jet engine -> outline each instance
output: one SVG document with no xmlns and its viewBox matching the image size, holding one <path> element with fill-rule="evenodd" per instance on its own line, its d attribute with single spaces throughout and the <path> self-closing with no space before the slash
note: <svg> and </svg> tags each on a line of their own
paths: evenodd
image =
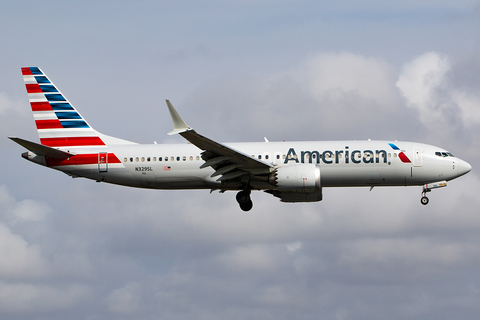
<svg viewBox="0 0 480 320">
<path fill-rule="evenodd" d="M 320 166 L 315 164 L 296 164 L 278 167 L 270 176 L 270 183 L 276 186 L 277 190 L 272 190 L 266 191 L 280 198 L 282 202 L 313 202 L 322 200 L 321 175 Z"/>
</svg>

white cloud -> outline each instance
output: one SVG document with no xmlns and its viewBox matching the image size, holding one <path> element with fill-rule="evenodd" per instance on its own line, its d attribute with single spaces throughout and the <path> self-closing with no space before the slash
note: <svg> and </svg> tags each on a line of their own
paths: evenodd
<svg viewBox="0 0 480 320">
<path fill-rule="evenodd" d="M 20 279 L 45 277 L 48 273 L 48 263 L 42 256 L 41 251 L 38 245 L 29 245 L 21 236 L 14 234 L 4 225 L 0 224 L 0 255 L 3 259 L 0 259 L 0 278 L 7 279 Z"/>
<path fill-rule="evenodd" d="M 454 120 L 458 117 L 465 126 L 474 126 L 480 124 L 480 95 L 476 92 L 471 92 L 466 88 L 456 85 L 451 75 L 454 66 L 447 55 L 436 52 L 427 52 L 404 64 L 400 76 L 396 85 L 400 90 L 405 98 L 409 106 L 418 110 L 421 121 L 432 129 L 437 128 L 442 125 L 445 130 L 445 125 Z"/>
<path fill-rule="evenodd" d="M 287 244 L 287 250 L 291 251 L 289 252 L 294 252 L 302 248 L 302 242 L 300 241 L 295 241 L 297 242 L 294 242 Z"/>
<path fill-rule="evenodd" d="M 42 221 L 50 208 L 44 204 L 33 200 L 24 200 L 20 202 L 16 202 L 9 192 L 5 185 L 0 185 L 0 206 L 2 213 L 0 218 L 7 223 L 0 222 L 0 257 L 0 279 L 11 279 L 42 278 L 48 275 L 48 269 L 49 265 L 46 259 L 42 255 L 40 247 L 34 244 L 29 244 L 21 235 L 13 233 L 8 226 L 27 221 Z"/>
<path fill-rule="evenodd" d="M 402 73 L 397 83 L 397 85 L 411 104 L 416 104 L 420 107 L 430 107 L 427 105 L 431 102 L 433 93 L 432 90 L 443 83 L 447 71 L 449 71 L 451 67 L 447 57 L 435 52 L 428 52 L 414 59 L 403 66 Z"/>
<path fill-rule="evenodd" d="M 6 186 L 4 185 L 0 185 L 0 205 L 3 209 L 2 215 L 6 218 L 8 223 L 12 224 L 25 222 L 30 221 L 41 221 L 45 219 L 48 214 L 53 209 L 49 206 L 43 202 L 30 199 L 25 199 L 17 202 L 13 196 L 11 196 Z"/>
<path fill-rule="evenodd" d="M 347 52 L 339 53 L 320 53 L 309 59 L 293 74 L 302 87 L 303 86 L 314 96 L 321 102 L 326 95 L 341 98 L 341 95 L 350 94 L 356 95 L 364 99 L 373 101 L 384 108 L 388 108 L 396 99 L 396 93 L 392 85 L 395 78 L 395 71 L 393 67 L 383 60 Z"/>
<path fill-rule="evenodd" d="M 403 94 L 409 106 L 413 107 L 418 109 L 421 121 L 426 124 L 433 125 L 443 118 L 444 114 L 438 98 L 436 90 L 445 84 L 446 76 L 451 67 L 449 60 L 446 56 L 435 52 L 428 52 L 414 59 L 403 66 L 401 74 L 396 85 Z"/>
<path fill-rule="evenodd" d="M 471 93 L 466 91 L 459 90 L 452 92 L 452 98 L 455 103 L 460 107 L 462 113 L 461 115 L 464 122 L 467 126 L 480 125 L 480 95 Z"/>
<path fill-rule="evenodd" d="M 244 246 L 235 248 L 232 252 L 226 254 L 220 257 L 220 261 L 229 269 L 237 272 L 254 271 L 273 272 L 278 264 L 277 258 L 271 247 L 260 245 L 255 245 Z"/>
</svg>

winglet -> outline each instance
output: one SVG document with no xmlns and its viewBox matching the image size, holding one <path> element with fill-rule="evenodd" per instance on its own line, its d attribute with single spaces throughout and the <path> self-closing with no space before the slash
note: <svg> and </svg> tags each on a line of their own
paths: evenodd
<svg viewBox="0 0 480 320">
<path fill-rule="evenodd" d="M 168 133 L 168 135 L 171 135 L 184 132 L 186 131 L 193 130 L 192 128 L 187 125 L 173 106 L 168 99 L 166 102 L 173 122 L 174 128 L 175 129 Z"/>
</svg>

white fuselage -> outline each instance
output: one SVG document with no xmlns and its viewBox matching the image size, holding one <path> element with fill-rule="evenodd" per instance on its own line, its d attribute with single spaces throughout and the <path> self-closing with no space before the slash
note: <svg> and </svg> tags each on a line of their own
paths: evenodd
<svg viewBox="0 0 480 320">
<path fill-rule="evenodd" d="M 448 181 L 468 172 L 471 167 L 464 161 L 452 156 L 443 156 L 448 153 L 443 149 L 429 145 L 409 142 L 391 142 L 401 150 L 395 150 L 385 141 L 325 141 L 321 142 L 267 142 L 245 143 L 226 143 L 227 146 L 272 164 L 276 167 L 297 164 L 318 164 L 321 169 L 321 187 L 382 186 L 400 186 L 421 185 L 443 180 Z M 130 144 L 81 148 L 68 150 L 75 153 L 99 154 L 97 164 L 69 164 L 70 159 L 63 161 L 61 165 L 47 164 L 48 166 L 74 176 L 84 177 L 105 182 L 129 186 L 162 189 L 215 189 L 234 190 L 241 189 L 240 185 L 222 183 L 217 177 L 209 177 L 215 172 L 211 167 L 199 168 L 204 162 L 201 157 L 201 150 L 191 144 L 155 144 L 149 145 Z M 269 182 L 259 181 L 251 186 L 255 189 L 273 189 Z M 410 162 L 404 162 L 399 155 L 402 152 Z"/>
</svg>

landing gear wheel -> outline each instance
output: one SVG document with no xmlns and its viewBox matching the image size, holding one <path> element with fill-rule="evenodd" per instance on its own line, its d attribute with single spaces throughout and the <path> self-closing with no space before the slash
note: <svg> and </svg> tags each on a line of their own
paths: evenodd
<svg viewBox="0 0 480 320">
<path fill-rule="evenodd" d="M 423 205 L 427 205 L 429 202 L 429 201 L 428 197 L 424 196 L 421 198 L 421 202 Z"/>
<path fill-rule="evenodd" d="M 251 210 L 253 206 L 253 202 L 250 200 L 244 203 L 240 203 L 240 208 L 244 211 L 249 211 Z"/>
<path fill-rule="evenodd" d="M 240 204 L 246 202 L 250 200 L 250 191 L 241 191 L 237 193 L 236 198 L 237 202 Z"/>
<path fill-rule="evenodd" d="M 251 201 L 250 194 L 250 190 L 245 190 L 237 193 L 236 198 L 237 202 L 239 203 L 240 207 L 243 211 L 247 211 L 251 210 L 253 206 L 253 202 Z"/>
</svg>

